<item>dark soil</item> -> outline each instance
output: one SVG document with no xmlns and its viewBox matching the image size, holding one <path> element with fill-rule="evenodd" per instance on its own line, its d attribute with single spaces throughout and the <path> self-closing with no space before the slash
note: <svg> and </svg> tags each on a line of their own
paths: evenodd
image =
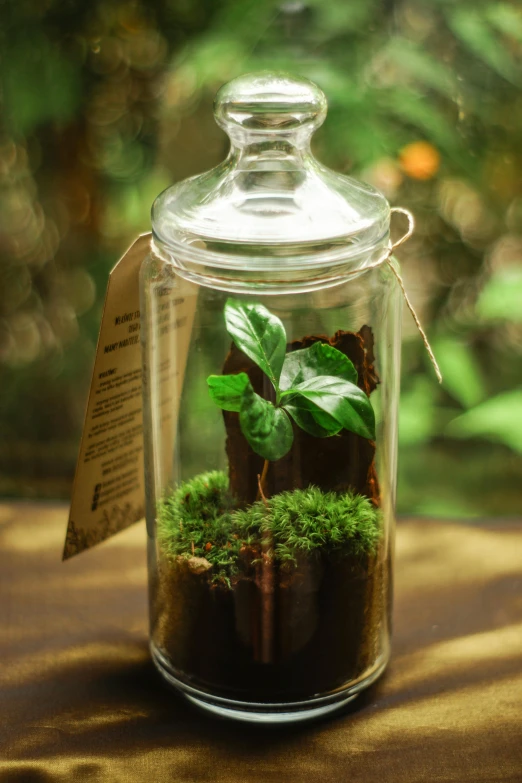
<svg viewBox="0 0 522 783">
<path fill-rule="evenodd" d="M 388 564 L 379 562 L 376 556 L 362 560 L 337 554 L 303 560 L 291 575 L 275 569 L 273 604 L 273 647 L 271 661 L 263 663 L 258 658 L 263 595 L 255 578 L 240 578 L 232 588 L 211 584 L 206 573 L 193 573 L 187 560 L 163 560 L 159 565 L 159 588 L 152 606 L 153 638 L 180 678 L 196 687 L 233 699 L 264 702 L 295 701 L 330 692 L 364 675 L 387 650 L 390 616 L 390 604 Z"/>
</svg>

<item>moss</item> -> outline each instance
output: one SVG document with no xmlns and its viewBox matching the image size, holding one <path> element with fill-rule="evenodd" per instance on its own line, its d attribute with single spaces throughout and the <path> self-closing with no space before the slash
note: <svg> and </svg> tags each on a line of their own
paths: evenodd
<svg viewBox="0 0 522 783">
<path fill-rule="evenodd" d="M 257 531 L 271 534 L 276 558 L 282 561 L 294 561 L 297 553 L 309 553 L 319 549 L 336 550 L 348 550 L 355 555 L 364 555 L 375 551 L 380 535 L 380 524 L 379 513 L 368 499 L 362 495 L 347 493 L 324 492 L 312 485 L 311 488 L 282 492 L 269 499 L 266 504 L 259 500 L 246 510 L 235 512 L 233 522 L 240 530 L 252 535 Z"/>
<path fill-rule="evenodd" d="M 317 486 L 279 493 L 266 501 L 257 501 L 245 510 L 234 510 L 235 502 L 229 491 L 226 473 L 215 471 L 203 474 L 183 483 L 162 501 L 159 508 L 157 523 L 158 540 L 163 551 L 172 556 L 205 558 L 211 564 L 213 579 L 228 582 L 239 572 L 239 554 L 242 547 L 251 547 L 260 550 L 261 540 L 269 534 L 276 560 L 282 563 L 295 563 L 298 554 L 322 551 L 337 551 L 361 556 L 375 552 L 381 532 L 380 513 L 366 497 L 351 493 L 322 492 Z"/>
<path fill-rule="evenodd" d="M 228 478 L 224 473 L 217 471 L 202 474 L 182 484 L 162 501 L 159 506 L 157 520 L 157 535 L 160 546 L 165 553 L 172 556 L 194 557 L 205 558 L 213 567 L 213 573 L 216 578 L 229 578 L 235 574 L 240 543 L 232 530 L 232 511 L 234 503 L 228 491 Z"/>
</svg>

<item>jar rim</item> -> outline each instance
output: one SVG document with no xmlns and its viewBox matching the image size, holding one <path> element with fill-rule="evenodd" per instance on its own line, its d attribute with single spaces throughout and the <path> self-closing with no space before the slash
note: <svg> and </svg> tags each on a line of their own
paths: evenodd
<svg viewBox="0 0 522 783">
<path fill-rule="evenodd" d="M 182 242 L 171 236 L 168 241 L 161 237 L 153 228 L 152 233 L 152 245 L 155 253 L 166 260 L 173 262 L 176 266 L 184 260 L 201 267 L 233 270 L 246 273 L 258 272 L 267 273 L 280 273 L 284 271 L 309 271 L 351 262 L 355 267 L 358 260 L 366 259 L 367 263 L 360 266 L 361 270 L 375 260 L 375 251 L 387 249 L 390 231 L 390 224 L 387 220 L 386 228 L 378 238 L 366 243 L 343 244 L 313 253 L 302 253 L 279 256 L 269 256 L 265 254 L 257 254 L 225 253 Z"/>
</svg>

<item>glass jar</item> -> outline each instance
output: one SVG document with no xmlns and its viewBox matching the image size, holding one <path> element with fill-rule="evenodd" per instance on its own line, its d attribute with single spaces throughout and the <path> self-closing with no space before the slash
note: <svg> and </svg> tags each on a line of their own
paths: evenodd
<svg viewBox="0 0 522 783">
<path fill-rule="evenodd" d="M 219 90 L 215 104 L 216 119 L 231 138 L 228 158 L 211 171 L 172 186 L 157 198 L 152 210 L 153 244 L 141 274 L 145 452 L 149 554 L 151 651 L 158 670 L 191 701 L 217 714 L 253 721 L 276 722 L 303 720 L 333 711 L 357 695 L 382 673 L 389 657 L 400 350 L 400 291 L 388 264 L 375 264 L 388 249 L 390 208 L 384 196 L 371 187 L 323 167 L 310 153 L 310 137 L 326 116 L 326 96 L 312 82 L 281 73 L 263 72 L 240 77 Z"/>
</svg>

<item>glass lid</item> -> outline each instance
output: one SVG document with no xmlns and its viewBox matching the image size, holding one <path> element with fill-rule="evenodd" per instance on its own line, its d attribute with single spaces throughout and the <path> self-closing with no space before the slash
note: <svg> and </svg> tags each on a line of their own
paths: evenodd
<svg viewBox="0 0 522 783">
<path fill-rule="evenodd" d="M 151 210 L 154 240 L 165 249 L 174 252 L 184 249 L 203 261 L 211 255 L 214 263 L 229 265 L 239 256 L 264 259 L 295 256 L 313 263 L 313 257 L 342 247 L 346 256 L 358 255 L 384 245 L 388 240 L 390 208 L 384 196 L 372 187 L 347 176 L 334 172 L 318 162 L 309 150 L 312 133 L 324 122 L 327 109 L 325 94 L 311 81 L 284 73 L 265 71 L 242 76 L 223 86 L 215 98 L 215 119 L 230 137 L 231 147 L 227 158 L 214 169 L 171 186 L 157 198 Z"/>
</svg>

